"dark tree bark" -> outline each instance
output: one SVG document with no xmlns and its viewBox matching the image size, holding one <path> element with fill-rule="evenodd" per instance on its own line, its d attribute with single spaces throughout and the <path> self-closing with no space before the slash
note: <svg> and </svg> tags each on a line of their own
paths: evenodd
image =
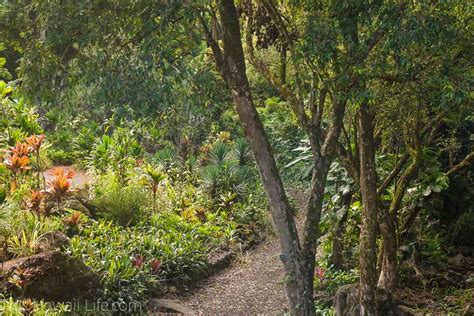
<svg viewBox="0 0 474 316">
<path fill-rule="evenodd" d="M 331 262 L 333 267 L 341 271 L 344 267 L 344 255 L 343 257 L 344 246 L 343 242 L 344 232 L 345 225 L 348 218 L 349 213 L 348 209 L 352 201 L 353 192 L 349 192 L 343 195 L 342 200 L 341 207 L 347 209 L 337 224 L 337 226 L 334 232 L 333 240 L 332 245 L 332 249 Z"/>
<path fill-rule="evenodd" d="M 281 82 L 283 85 L 286 84 L 286 78 L 287 66 L 286 68 L 287 62 L 286 64 L 287 56 L 287 45 L 286 43 L 282 43 L 281 45 L 280 52 L 280 78 Z"/>
<path fill-rule="evenodd" d="M 376 281 L 376 236 L 377 214 L 377 182 L 375 166 L 375 155 L 373 125 L 373 117 L 366 102 L 361 104 L 359 111 L 358 126 L 360 139 L 359 142 L 360 164 L 360 188 L 363 206 L 360 239 L 360 315 L 376 315 L 377 308 L 375 299 Z"/>
<path fill-rule="evenodd" d="M 253 102 L 247 77 L 238 18 L 235 6 L 232 0 L 219 0 L 218 5 L 222 33 L 223 51 L 214 39 L 204 20 L 201 20 L 208 44 L 212 48 L 217 67 L 228 86 L 232 94 L 237 111 L 246 136 L 250 144 L 270 203 L 271 213 L 279 238 L 282 251 L 281 257 L 287 274 L 286 285 L 287 293 L 293 313 L 297 315 L 315 315 L 313 296 L 313 271 L 309 271 L 307 262 L 304 258 L 299 240 L 295 223 L 293 219 L 293 211 L 289 203 L 276 165 L 271 146 L 265 134 L 264 129 Z"/>
</svg>

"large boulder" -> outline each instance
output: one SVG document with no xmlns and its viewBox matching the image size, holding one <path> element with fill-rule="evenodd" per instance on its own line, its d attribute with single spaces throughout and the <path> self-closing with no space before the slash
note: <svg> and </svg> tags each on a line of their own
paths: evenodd
<svg viewBox="0 0 474 316">
<path fill-rule="evenodd" d="M 1 293 L 18 297 L 19 296 L 38 299 L 43 299 L 47 301 L 68 301 L 82 299 L 89 299 L 96 298 L 102 291 L 102 287 L 99 276 L 86 266 L 83 262 L 76 258 L 72 258 L 58 251 L 52 251 L 38 254 L 28 257 L 11 260 L 3 263 L 0 267 L 1 271 L 0 276 L 0 289 Z"/>
</svg>

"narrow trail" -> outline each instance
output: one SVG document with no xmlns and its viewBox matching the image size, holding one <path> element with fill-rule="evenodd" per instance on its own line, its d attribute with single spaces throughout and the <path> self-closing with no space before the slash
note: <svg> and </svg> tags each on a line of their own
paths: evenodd
<svg viewBox="0 0 474 316">
<path fill-rule="evenodd" d="M 272 236 L 254 249 L 241 256 L 232 265 L 215 275 L 197 284 L 190 292 L 178 297 L 182 304 L 192 309 L 198 314 L 221 314 L 226 315 L 233 314 L 280 314 L 288 310 L 288 304 L 285 291 L 284 281 L 284 268 L 279 258 L 280 246 L 276 237 Z"/>
<path fill-rule="evenodd" d="M 284 281 L 285 274 L 283 265 L 279 258 L 281 251 L 277 236 L 269 236 L 266 240 L 251 250 L 237 258 L 230 266 L 213 276 L 198 283 L 187 292 L 177 294 L 173 299 L 178 299 L 182 305 L 192 309 L 199 314 L 210 314 L 233 315 L 237 314 L 246 315 L 264 314 L 269 315 L 283 314 L 289 310 Z M 303 196 L 300 192 L 292 194 L 296 201 L 296 205 L 302 205 Z"/>
</svg>

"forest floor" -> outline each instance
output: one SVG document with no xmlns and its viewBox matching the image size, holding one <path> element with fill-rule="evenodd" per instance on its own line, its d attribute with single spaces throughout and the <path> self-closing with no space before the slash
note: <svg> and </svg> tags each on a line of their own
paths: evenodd
<svg viewBox="0 0 474 316">
<path fill-rule="evenodd" d="M 218 314 L 222 315 L 235 314 L 247 315 L 266 314 L 281 314 L 289 310 L 288 302 L 284 283 L 285 271 L 282 263 L 279 257 L 281 253 L 280 245 L 277 236 L 271 234 L 261 243 L 252 249 L 238 256 L 229 267 L 206 279 L 196 283 L 186 291 L 166 296 L 168 298 L 178 300 L 180 304 L 192 309 L 197 314 Z M 304 205 L 304 192 L 290 192 L 297 206 Z M 302 222 L 302 216 L 298 216 L 297 221 L 299 227 Z"/>
</svg>

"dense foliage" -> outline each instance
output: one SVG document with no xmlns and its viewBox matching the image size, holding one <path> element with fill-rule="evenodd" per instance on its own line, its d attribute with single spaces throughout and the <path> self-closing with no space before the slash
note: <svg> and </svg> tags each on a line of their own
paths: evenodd
<svg viewBox="0 0 474 316">
<path fill-rule="evenodd" d="M 208 274 L 209 260 L 217 252 L 238 250 L 237 244 L 258 242 L 271 230 L 266 210 L 270 209 L 282 245 L 292 245 L 281 254 L 291 282 L 300 278 L 292 269 L 300 262 L 310 280 L 300 292 L 310 296 L 309 313 L 314 313 L 312 289 L 333 296 L 341 285 L 357 283 L 362 287 L 361 306 L 370 308 L 377 287 L 395 295 L 399 286 L 419 288 L 441 301 L 453 293 L 460 303 L 472 290 L 474 283 L 466 276 L 466 282 L 438 287 L 442 282 L 433 270 L 443 274 L 454 254 L 468 253 L 474 244 L 473 144 L 474 126 L 472 84 L 472 4 L 467 1 L 229 1 L 173 1 L 154 5 L 144 1 L 18 1 L 4 1 L 0 6 L 0 226 L 1 262 L 42 252 L 45 234 L 60 231 L 70 238 L 70 245 L 60 249 L 95 270 L 104 286 L 103 298 L 109 302 L 136 301 L 163 294 L 169 286 L 183 284 Z M 5 314 L 25 313 L 34 303 L 36 314 L 46 313 L 45 302 L 14 301 L 6 292 L 0 308 Z M 306 193 L 297 213 L 288 192 Z M 438 310 L 457 313 L 464 307 L 459 303 Z M 330 308 L 319 301 L 317 312 L 331 314 Z M 308 221 L 296 232 L 300 217 Z M 13 278 L 8 286 L 23 286 Z M 245 105 L 256 112 L 246 116 Z M 243 64 L 235 59 L 240 51 Z"/>
</svg>

